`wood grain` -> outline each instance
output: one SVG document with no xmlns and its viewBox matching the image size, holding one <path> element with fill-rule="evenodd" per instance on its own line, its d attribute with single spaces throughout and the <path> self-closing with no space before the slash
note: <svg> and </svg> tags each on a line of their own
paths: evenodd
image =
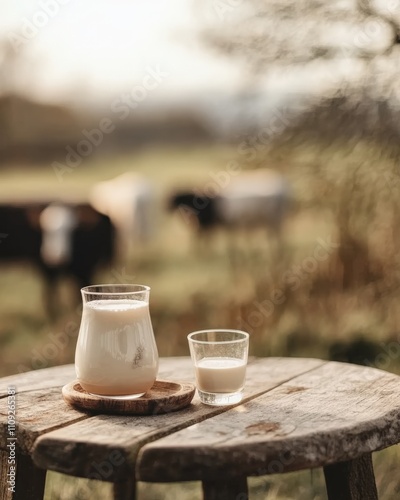
<svg viewBox="0 0 400 500">
<path fill-rule="evenodd" d="M 73 365 L 34 372 L 30 383 L 28 373 L 1 380 L 3 389 L 13 384 L 17 389 L 17 450 L 33 456 L 34 467 L 29 456 L 20 458 L 20 463 L 28 461 L 19 471 L 19 481 L 32 483 L 32 495 L 40 496 L 44 481 L 44 472 L 35 467 L 54 470 L 68 474 L 115 482 L 115 498 L 135 498 L 134 479 L 157 482 L 201 479 L 206 499 L 223 498 L 247 498 L 245 476 L 260 475 L 324 466 L 330 500 L 375 500 L 376 496 L 370 452 L 400 442 L 400 377 L 386 372 L 358 366 L 311 359 L 281 358 L 252 359 L 249 363 L 243 403 L 233 407 L 212 407 L 201 404 L 196 394 L 190 406 L 179 412 L 161 415 L 139 416 L 96 415 L 76 410 L 62 400 L 61 387 L 75 376 Z M 190 358 L 161 359 L 159 374 L 168 380 L 193 382 L 194 374 Z M 0 399 L 0 447 L 5 451 L 7 432 L 7 399 Z M 4 479 L 4 458 L 7 452 L 1 452 Z M 2 491 L 2 500 L 10 500 Z"/>
<path fill-rule="evenodd" d="M 6 397 L 8 387 L 15 386 L 18 393 L 42 389 L 61 387 L 76 378 L 75 369 L 73 364 L 59 366 L 24 372 L 6 377 L 0 379 L 0 398 Z M 170 357 L 168 358 L 161 358 L 160 363 L 159 378 L 162 378 L 175 381 L 189 381 L 193 379 L 193 369 L 191 360 L 187 357 Z M 177 361 L 179 364 L 179 372 L 177 375 L 176 365 Z"/>
<path fill-rule="evenodd" d="M 75 409 L 64 402 L 61 395 L 61 387 L 29 391 L 16 394 L 16 411 L 17 429 L 16 433 L 18 450 L 24 453 L 29 454 L 37 437 L 44 433 L 88 418 L 89 415 Z M 0 449 L 6 449 L 7 437 L 7 400 L 4 398 L 0 400 Z"/>
<path fill-rule="evenodd" d="M 347 364 L 330 362 L 279 386 L 251 401 L 222 414 L 143 447 L 137 459 L 137 479 L 145 481 L 213 480 L 225 473 L 245 475 L 263 475 L 317 467 L 353 459 L 376 450 L 384 448 L 400 441 L 400 377 L 380 370 Z"/>
<path fill-rule="evenodd" d="M 7 429 L 7 388 L 13 385 L 16 389 L 18 430 L 18 447 L 21 452 L 29 454 L 36 439 L 43 434 L 59 428 L 91 417 L 90 413 L 72 408 L 63 401 L 61 393 L 62 386 L 76 378 L 74 365 L 64 365 L 59 367 L 48 368 L 3 378 L 0 386 L 4 396 L 0 401 L 0 449 L 6 449 Z M 160 359 L 160 375 L 171 380 L 177 380 L 181 375 L 181 380 L 193 380 L 193 368 L 190 358 L 184 357 L 172 357 Z"/>
<path fill-rule="evenodd" d="M 64 366 L 54 367 L 27 372 L 2 378 L 0 380 L 0 398 L 7 397 L 7 393 L 8 387 L 13 386 L 16 388 L 17 393 L 36 390 L 53 388 L 62 386 L 76 378 L 74 366 L 72 365 L 62 365 Z"/>
<path fill-rule="evenodd" d="M 100 397 L 86 392 L 80 385 L 78 381 L 71 382 L 62 388 L 62 394 L 65 401 L 76 408 L 86 410 L 92 413 L 107 414 L 136 415 L 157 415 L 180 410 L 188 406 L 192 400 L 195 392 L 195 385 L 188 383 L 180 383 L 161 380 L 156 380 L 152 388 L 140 398 L 130 400 L 105 398 Z"/>
<path fill-rule="evenodd" d="M 203 405 L 196 394 L 190 406 L 179 412 L 154 416 L 137 416 L 133 417 L 106 415 L 97 415 L 49 432 L 42 432 L 43 435 L 38 438 L 34 446 L 33 457 L 36 464 L 41 467 L 73 475 L 113 481 L 122 481 L 132 476 L 137 454 L 143 445 L 223 412 L 229 411 L 230 407 L 214 407 Z M 244 397 L 244 401 L 248 401 L 302 373 L 315 369 L 325 363 L 321 360 L 307 359 L 290 359 L 283 361 L 278 358 L 270 358 L 263 360 L 256 360 L 249 365 Z M 194 377 L 190 359 L 173 360 L 174 376 L 179 379 L 184 378 L 185 368 L 193 381 Z M 118 452 L 122 461 L 116 465 L 111 464 L 110 455 Z M 104 464 L 103 470 L 99 464 Z"/>
</svg>

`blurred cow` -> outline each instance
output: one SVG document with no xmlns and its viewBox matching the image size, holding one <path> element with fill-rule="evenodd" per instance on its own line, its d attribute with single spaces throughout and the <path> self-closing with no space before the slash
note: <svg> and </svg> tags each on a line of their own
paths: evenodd
<svg viewBox="0 0 400 500">
<path fill-rule="evenodd" d="M 118 253 L 120 258 L 125 259 L 135 247 L 135 244 L 145 244 L 150 240 L 154 232 L 154 215 L 155 199 L 153 186 L 148 179 L 138 173 L 128 172 L 113 179 L 95 184 L 90 193 L 89 198 L 92 205 L 99 212 L 109 216 L 117 231 Z"/>
<path fill-rule="evenodd" d="M 50 314 L 54 315 L 56 311 L 57 300 L 55 289 L 58 279 L 63 275 L 73 277 L 77 286 L 81 287 L 93 283 L 94 274 L 100 264 L 110 264 L 114 255 L 114 232 L 110 219 L 106 216 L 96 211 L 89 204 L 76 204 L 53 203 L 48 205 L 37 203 L 28 204 L 0 205 L 0 231 L 3 236 L 0 243 L 0 262 L 25 260 L 33 263 L 40 271 L 43 276 L 46 287 L 46 305 Z"/>
<path fill-rule="evenodd" d="M 261 227 L 271 230 L 274 235 L 279 238 L 284 220 L 289 207 L 290 195 L 289 187 L 285 179 L 276 172 L 264 169 L 240 173 L 231 178 L 225 187 L 221 188 L 216 196 L 210 196 L 191 191 L 176 193 L 171 198 L 169 204 L 171 210 L 178 209 L 187 221 L 194 222 L 198 230 L 203 233 L 208 232 L 217 227 L 223 227 L 229 229 L 241 228 L 245 229 Z"/>
</svg>

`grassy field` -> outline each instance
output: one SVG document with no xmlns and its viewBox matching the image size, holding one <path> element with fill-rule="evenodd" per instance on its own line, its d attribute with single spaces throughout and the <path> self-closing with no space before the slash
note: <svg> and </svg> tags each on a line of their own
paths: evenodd
<svg viewBox="0 0 400 500">
<path fill-rule="evenodd" d="M 155 240 L 144 248 L 135 248 L 127 261 L 114 263 L 111 268 L 99 270 L 96 282 L 144 282 L 152 287 L 150 309 L 159 352 L 163 356 L 188 354 L 186 334 L 196 329 L 211 327 L 229 327 L 247 329 L 251 335 L 251 355 L 270 355 L 305 356 L 359 361 L 400 374 L 400 357 L 387 355 L 385 348 L 391 343 L 398 343 L 398 313 L 397 233 L 390 230 L 398 210 L 393 200 L 392 185 L 383 182 L 375 196 L 376 179 L 381 180 L 385 167 L 389 172 L 394 163 L 368 147 L 339 151 L 325 148 L 323 156 L 305 148 L 296 154 L 271 154 L 269 162 L 265 163 L 265 151 L 251 164 L 241 157 L 235 147 L 214 146 L 182 149 L 154 148 L 123 157 L 94 158 L 58 179 L 50 164 L 37 168 L 22 165 L 0 171 L 0 199 L 44 197 L 57 194 L 85 199 L 93 183 L 129 171 L 141 172 L 154 182 L 160 207 Z M 198 242 L 181 214 L 168 214 L 164 208 L 168 197 L 175 188 L 202 185 L 215 181 L 216 176 L 227 171 L 229 162 L 237 160 L 243 169 L 264 164 L 283 171 L 292 184 L 295 201 L 285 226 L 282 247 L 277 258 L 273 243 L 265 231 L 236 236 L 234 243 L 222 233 L 207 241 Z M 80 320 L 79 299 L 68 281 L 60 284 L 63 305 L 56 320 L 48 321 L 43 305 L 41 276 L 28 264 L 17 263 L 0 267 L 0 376 L 38 368 L 72 362 Z M 275 500 L 292 499 L 326 499 L 321 471 L 251 479 L 251 498 Z M 49 474 L 46 499 L 111 499 L 109 485 Z M 395 471 L 400 458 L 400 453 L 394 448 L 374 455 L 380 498 L 390 500 L 399 496 L 400 482 Z M 140 485 L 140 499 L 175 498 L 181 500 L 200 498 L 200 485 Z M 347 234 L 356 235 L 358 253 L 349 268 L 337 248 Z M 268 304 L 275 289 L 284 293 L 284 301 L 269 308 L 260 320 L 252 320 L 259 304 Z M 53 336 L 68 331 L 68 345 L 62 349 L 50 349 Z M 344 270 L 356 268 L 362 266 L 350 284 L 344 285 Z M 357 183 L 348 173 L 348 165 L 357 165 Z M 322 245 L 326 250 L 323 259 L 315 261 L 314 254 Z M 350 226 L 345 234 L 337 224 L 344 218 Z M 299 286 L 290 288 L 284 279 L 285 273 Z M 363 234 L 368 234 L 368 254 L 365 253 Z"/>
</svg>

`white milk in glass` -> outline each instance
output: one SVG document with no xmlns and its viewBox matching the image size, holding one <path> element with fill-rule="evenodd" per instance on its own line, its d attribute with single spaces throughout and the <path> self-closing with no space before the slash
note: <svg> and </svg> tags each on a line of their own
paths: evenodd
<svg viewBox="0 0 400 500">
<path fill-rule="evenodd" d="M 147 302 L 127 299 L 116 300 L 95 300 L 84 303 L 81 324 L 76 350 L 75 363 L 78 380 L 83 388 L 88 392 L 96 394 L 115 396 L 142 394 L 151 388 L 156 378 L 158 370 L 158 355 Z"/>
<path fill-rule="evenodd" d="M 243 359 L 229 358 L 220 358 L 204 358 L 199 361 L 195 367 L 198 388 L 202 391 L 212 393 L 232 393 L 241 390 L 245 381 L 246 363 Z"/>
</svg>

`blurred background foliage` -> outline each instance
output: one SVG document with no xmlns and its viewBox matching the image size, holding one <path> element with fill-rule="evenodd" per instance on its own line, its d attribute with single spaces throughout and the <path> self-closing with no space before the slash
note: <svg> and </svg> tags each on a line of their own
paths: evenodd
<svg viewBox="0 0 400 500">
<path fill-rule="evenodd" d="M 117 6 L 106 0 L 82 4 L 49 2 L 48 12 L 36 0 L 25 0 L 16 6 L 0 1 L 0 204 L 4 206 L 59 201 L 89 202 L 92 186 L 127 172 L 140 174 L 154 187 L 154 235 L 147 241 L 133 240 L 128 253 L 96 271 L 96 282 L 144 282 L 152 287 L 150 307 L 157 343 L 161 356 L 188 355 L 186 336 L 192 330 L 210 327 L 244 328 L 251 334 L 251 354 L 262 356 L 310 356 L 361 363 L 400 373 L 399 324 L 400 242 L 398 86 L 400 6 L 390 1 L 322 2 L 316 0 L 295 2 L 214 0 L 185 2 L 123 2 Z M 80 299 L 70 275 L 56 284 L 61 298 L 56 317 L 49 317 L 44 300 L 44 283 L 38 270 L 30 260 L 10 259 L 0 263 L 0 376 L 72 362 L 80 318 Z M 263 227 L 252 231 L 217 230 L 202 236 L 180 210 L 172 213 L 167 208 L 171 196 L 181 189 L 222 192 L 232 164 L 240 172 L 269 167 L 287 179 L 292 196 L 279 241 Z M 251 491 L 255 498 L 326 498 L 318 471 L 290 476 L 255 479 Z M 54 475 L 48 485 L 48 498 L 108 498 L 106 487 Z M 382 499 L 397 498 L 400 484 L 394 471 L 399 452 L 395 449 L 376 454 L 377 481 Z M 68 165 L 68 155 L 106 118 L 116 127 L 83 155 Z M 140 494 L 148 499 L 176 497 L 175 487 L 146 486 Z M 177 486 L 182 499 L 199 495 L 195 485 Z M 157 86 L 143 87 L 149 73 Z M 0 241 L 14 236 L 3 232 L 0 218 Z M 321 247 L 326 250 L 322 259 L 314 258 Z M 273 303 L 277 290 L 283 299 Z"/>
</svg>

